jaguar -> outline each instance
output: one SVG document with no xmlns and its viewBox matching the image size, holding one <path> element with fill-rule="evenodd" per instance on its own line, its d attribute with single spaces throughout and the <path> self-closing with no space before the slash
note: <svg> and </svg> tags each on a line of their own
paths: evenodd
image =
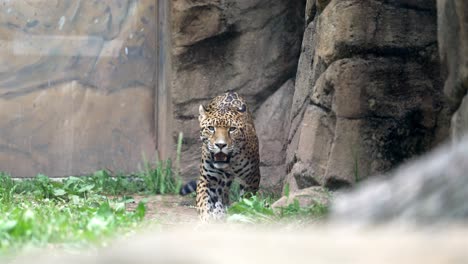
<svg viewBox="0 0 468 264">
<path fill-rule="evenodd" d="M 229 192 L 234 179 L 239 183 L 240 193 L 254 193 L 258 191 L 260 182 L 259 155 L 259 145 L 252 115 L 244 99 L 235 92 L 228 92 L 212 99 L 206 106 L 199 105 L 199 117 L 201 146 L 201 160 L 198 180 L 191 181 L 180 189 L 183 196 L 196 190 L 196 208 L 202 221 L 219 220 L 224 219 L 229 205 Z"/>
</svg>

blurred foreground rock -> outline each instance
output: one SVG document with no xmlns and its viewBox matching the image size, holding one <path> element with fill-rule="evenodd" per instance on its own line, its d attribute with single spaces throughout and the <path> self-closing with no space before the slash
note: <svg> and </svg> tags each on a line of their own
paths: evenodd
<svg viewBox="0 0 468 264">
<path fill-rule="evenodd" d="M 396 230 L 392 229 L 378 230 L 354 230 L 336 227 L 330 228 L 324 227 L 291 232 L 258 230 L 244 228 L 240 229 L 227 226 L 211 227 L 205 228 L 199 228 L 195 231 L 191 228 L 154 233 L 150 232 L 144 235 L 128 238 L 104 249 L 80 255 L 69 255 L 48 251 L 35 256 L 22 257 L 12 263 L 17 264 L 33 263 L 37 264 L 88 263 L 112 264 L 149 263 L 202 263 L 206 264 L 235 263 L 266 263 L 270 264 L 279 263 L 373 263 L 393 263 L 406 264 L 423 263 L 427 264 L 452 263 L 468 263 L 467 241 L 468 229 L 455 229 L 444 232 L 427 233 L 408 230 Z"/>
<path fill-rule="evenodd" d="M 375 178 L 364 183 L 352 192 L 338 196 L 332 205 L 332 219 L 336 221 L 359 224 L 390 222 L 418 223 L 429 224 L 452 222 L 467 222 L 468 215 L 468 136 L 461 141 L 452 145 L 447 145 L 415 161 L 402 166 L 389 175 L 390 179 L 386 177 Z"/>
</svg>

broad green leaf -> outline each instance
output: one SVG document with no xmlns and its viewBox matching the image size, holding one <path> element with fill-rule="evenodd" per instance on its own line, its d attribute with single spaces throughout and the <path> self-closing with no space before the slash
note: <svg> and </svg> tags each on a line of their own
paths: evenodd
<svg viewBox="0 0 468 264">
<path fill-rule="evenodd" d="M 68 193 L 64 190 L 62 189 L 54 189 L 53 192 L 54 195 L 57 196 L 62 196 Z"/>
</svg>

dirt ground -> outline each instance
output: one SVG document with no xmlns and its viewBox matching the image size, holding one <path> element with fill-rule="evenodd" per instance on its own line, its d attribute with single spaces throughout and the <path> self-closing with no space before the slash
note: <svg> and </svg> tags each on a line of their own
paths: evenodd
<svg viewBox="0 0 468 264">
<path fill-rule="evenodd" d="M 151 221 L 155 221 L 163 225 L 168 226 L 192 223 L 199 220 L 194 206 L 195 204 L 195 197 L 190 196 L 170 195 L 157 195 L 151 196 L 133 195 L 135 202 L 127 204 L 127 210 L 134 210 L 140 201 L 145 201 L 146 211 L 145 220 Z"/>
</svg>

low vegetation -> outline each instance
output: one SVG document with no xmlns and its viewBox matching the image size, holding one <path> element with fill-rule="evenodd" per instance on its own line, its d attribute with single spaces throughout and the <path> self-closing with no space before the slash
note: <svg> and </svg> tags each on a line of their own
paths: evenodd
<svg viewBox="0 0 468 264">
<path fill-rule="evenodd" d="M 13 252 L 26 247 L 55 246 L 74 248 L 80 247 L 94 243 L 105 243 L 107 237 L 128 232 L 140 226 L 144 217 L 146 209 L 144 203 L 139 203 L 135 210 L 131 211 L 127 210 L 128 202 L 134 202 L 130 195 L 135 194 L 177 194 L 182 183 L 177 174 L 173 173 L 171 161 L 162 161 L 151 164 L 146 162 L 143 170 L 135 175 L 129 176 L 120 175 L 112 176 L 109 172 L 104 170 L 98 171 L 91 175 L 78 177 L 73 176 L 58 180 L 51 179 L 44 175 L 40 174 L 31 179 L 15 180 L 5 173 L 0 173 L 0 253 Z"/>
<path fill-rule="evenodd" d="M 249 195 L 241 196 L 239 190 L 239 184 L 234 182 L 231 189 L 230 198 L 231 201 L 236 201 L 228 209 L 228 221 L 232 222 L 251 223 L 273 223 L 293 221 L 305 224 L 320 221 L 327 215 L 328 207 L 325 205 L 317 203 L 305 207 L 301 207 L 298 200 L 294 200 L 288 206 L 284 207 L 272 208 L 273 203 L 280 198 L 277 194 L 268 192 L 262 190 L 256 195 Z M 284 195 L 290 196 L 289 185 L 285 184 L 283 191 Z"/>
<path fill-rule="evenodd" d="M 0 173 L 0 255 L 17 252 L 27 247 L 57 247 L 71 249 L 77 249 L 92 245 L 106 244 L 107 238 L 132 232 L 146 224 L 143 220 L 147 209 L 144 203 L 140 202 L 137 206 L 128 204 L 135 202 L 131 195 L 178 194 L 182 183 L 177 171 L 179 161 L 177 157 L 175 165 L 168 161 L 144 162 L 144 166 L 139 173 L 130 176 L 120 175 L 113 175 L 108 171 L 102 170 L 86 176 L 53 179 L 41 174 L 31 179 L 15 180 L 5 173 Z M 235 201 L 228 211 L 228 222 L 255 223 L 270 223 L 299 220 L 309 222 L 319 220 L 326 214 L 327 208 L 319 204 L 304 208 L 296 201 L 287 207 L 274 209 L 270 206 L 277 197 L 272 194 L 263 193 L 255 195 L 239 196 L 239 184 L 233 184 L 230 201 Z M 180 153 L 181 137 L 179 137 L 178 152 Z"/>
<path fill-rule="evenodd" d="M 321 204 L 315 204 L 305 207 L 301 207 L 298 200 L 294 200 L 292 203 L 285 207 L 276 208 L 272 208 L 271 205 L 274 200 L 269 197 L 262 197 L 262 195 L 256 196 L 255 195 L 247 198 L 241 198 L 230 206 L 228 210 L 229 218 L 228 216 L 228 221 L 246 223 L 266 223 L 268 224 L 273 223 L 294 221 L 295 222 L 301 222 L 305 224 L 316 222 L 324 218 L 328 211 L 326 206 Z"/>
</svg>

